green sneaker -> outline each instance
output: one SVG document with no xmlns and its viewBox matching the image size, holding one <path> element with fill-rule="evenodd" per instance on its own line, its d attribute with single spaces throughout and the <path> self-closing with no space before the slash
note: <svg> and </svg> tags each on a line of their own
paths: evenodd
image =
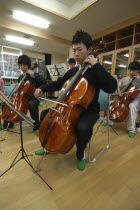
<svg viewBox="0 0 140 210">
<path fill-rule="evenodd" d="M 49 153 L 49 152 L 45 150 L 43 148 L 34 152 L 36 153 L 34 154 L 39 155 L 44 155 Z"/>
<path fill-rule="evenodd" d="M 86 159 L 77 159 L 77 168 L 80 170 L 84 170 L 86 166 Z"/>
<path fill-rule="evenodd" d="M 107 123 L 103 123 L 102 126 L 107 126 Z"/>
<path fill-rule="evenodd" d="M 39 134 L 39 130 L 34 130 L 35 135 L 38 136 Z"/>
<path fill-rule="evenodd" d="M 130 131 L 129 130 L 128 135 L 130 138 L 134 138 L 136 135 L 136 133 Z"/>
<path fill-rule="evenodd" d="M 5 128 L 4 129 L 3 125 L 0 125 L 0 130 L 4 130 Z"/>
</svg>

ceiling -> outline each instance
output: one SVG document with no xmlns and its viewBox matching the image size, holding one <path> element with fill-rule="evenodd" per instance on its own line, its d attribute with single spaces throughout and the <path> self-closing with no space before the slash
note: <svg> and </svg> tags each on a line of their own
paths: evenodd
<svg viewBox="0 0 140 210">
<path fill-rule="evenodd" d="M 52 12 L 68 20 L 70 20 L 72 19 L 84 10 L 97 1 L 98 0 L 50 0 L 52 1 L 44 0 L 39 0 L 41 1 L 35 0 L 23 0 L 23 1 L 31 4 L 38 7 L 48 11 L 51 12 Z"/>
<path fill-rule="evenodd" d="M 71 6 L 75 4 L 75 2 L 79 1 L 81 0 L 57 0 L 57 1 L 66 5 L 67 6 Z"/>
<path fill-rule="evenodd" d="M 73 7 L 77 12 L 74 17 L 68 18 L 63 16 L 60 9 L 60 14 L 51 10 L 38 5 L 34 6 L 31 2 L 31 0 L 0 0 L 0 6 L 1 4 L 0 13 L 0 44 L 8 46 L 20 48 L 25 49 L 29 49 L 35 51 L 48 53 L 53 54 L 59 54 L 68 56 L 69 50 L 70 45 L 71 47 L 71 40 L 73 35 L 77 30 L 82 29 L 86 31 L 91 35 L 99 33 L 115 25 L 134 17 L 140 15 L 140 0 L 98 0 L 94 3 L 89 6 L 89 0 L 76 0 L 78 1 L 70 0 L 49 0 L 51 1 L 43 0 L 34 0 L 34 2 L 44 3 L 53 2 L 55 3 L 55 8 L 57 8 L 57 3 L 60 4 L 60 3 L 70 8 Z M 50 23 L 50 27 L 47 29 L 40 29 L 36 27 L 33 27 L 28 24 L 23 23 L 12 18 L 12 10 L 20 10 L 47 19 Z M 5 34 L 14 35 L 31 39 L 36 43 L 33 47 L 26 47 L 22 45 L 13 43 L 5 40 Z M 78 8 L 76 8 L 76 5 L 79 1 L 83 3 L 84 6 L 82 11 L 78 12 Z M 87 2 L 87 7 L 85 6 Z"/>
</svg>

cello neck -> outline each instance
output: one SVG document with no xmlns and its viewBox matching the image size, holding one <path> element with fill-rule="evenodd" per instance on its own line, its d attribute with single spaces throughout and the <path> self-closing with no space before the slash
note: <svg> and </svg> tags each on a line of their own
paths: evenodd
<svg viewBox="0 0 140 210">
<path fill-rule="evenodd" d="M 15 87 L 10 96 L 11 98 L 14 94 L 15 93 L 16 93 L 22 85 L 26 77 L 26 73 L 24 76 L 17 86 Z"/>
<path fill-rule="evenodd" d="M 124 87 L 122 89 L 120 92 L 121 93 L 125 92 L 127 88 L 131 85 L 135 78 L 132 78 L 130 82 Z"/>
<path fill-rule="evenodd" d="M 84 63 L 82 66 L 77 72 L 73 78 L 70 82 L 68 86 L 66 88 L 64 92 L 62 92 L 62 93 L 58 98 L 58 99 L 56 100 L 61 101 L 66 97 L 67 93 L 70 93 L 68 92 L 72 89 L 79 77 L 82 73 L 84 71 L 88 68 L 88 65 Z"/>
</svg>

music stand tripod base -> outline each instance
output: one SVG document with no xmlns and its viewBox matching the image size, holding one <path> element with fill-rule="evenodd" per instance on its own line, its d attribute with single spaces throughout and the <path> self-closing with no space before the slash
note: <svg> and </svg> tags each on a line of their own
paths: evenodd
<svg viewBox="0 0 140 210">
<path fill-rule="evenodd" d="M 26 154 L 23 144 L 23 140 L 22 125 L 22 121 L 20 121 L 20 136 L 21 144 L 21 148 L 12 162 L 9 168 L 6 170 L 1 174 L 0 173 L 0 177 L 1 177 L 15 165 L 21 160 L 24 159 L 26 162 L 33 170 L 42 180 L 50 189 L 51 190 L 53 190 L 51 186 L 45 181 L 39 173 L 35 170 L 28 157 L 29 155 Z M 21 152 L 21 156 L 18 160 L 17 157 L 18 157 Z"/>
</svg>

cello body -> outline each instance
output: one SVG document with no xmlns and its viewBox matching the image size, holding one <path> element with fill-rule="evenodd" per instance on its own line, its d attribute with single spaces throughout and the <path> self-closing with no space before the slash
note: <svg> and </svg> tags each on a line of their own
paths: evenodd
<svg viewBox="0 0 140 210">
<path fill-rule="evenodd" d="M 128 87 L 125 91 L 127 92 L 123 94 L 124 95 L 118 97 L 117 100 L 113 101 L 110 105 L 109 112 L 109 119 L 112 121 L 116 122 L 120 122 L 124 121 L 127 117 L 129 113 L 129 104 L 138 96 L 139 92 L 139 90 L 134 90 L 137 88 L 132 84 L 128 86 Z"/>
<path fill-rule="evenodd" d="M 43 120 L 40 126 L 39 131 L 39 138 L 41 143 L 44 148 L 50 152 L 53 152 L 66 153 L 70 151 L 74 145 L 76 141 L 76 125 L 81 112 L 83 108 L 87 108 L 88 105 L 91 101 L 94 96 L 94 87 L 89 84 L 88 84 L 87 80 L 82 77 L 80 77 L 69 93 L 65 98 L 65 103 L 69 106 L 66 106 L 58 104 L 55 108 L 55 110 L 50 110 Z M 62 90 L 63 92 L 71 80 L 70 78 L 64 85 L 63 84 Z"/>
<path fill-rule="evenodd" d="M 14 90 L 16 89 L 15 93 L 12 96 L 12 104 L 14 108 L 18 111 L 23 112 L 21 113 L 27 114 L 28 108 L 28 101 L 30 97 L 34 92 L 35 91 L 35 87 L 30 81 L 26 79 L 26 73 L 23 78 L 21 80 L 18 85 Z M 15 123 L 17 123 L 21 121 L 22 119 L 22 117 L 20 116 L 12 110 L 7 106 L 5 106 L 2 112 L 2 119 L 8 121 Z M 34 63 L 34 66 L 31 67 L 31 71 L 32 70 L 39 66 L 38 65 L 37 63 Z"/>
<path fill-rule="evenodd" d="M 28 101 L 30 96 L 34 93 L 35 89 L 34 85 L 30 82 L 27 80 L 26 79 L 23 83 L 23 84 L 16 93 L 15 92 L 13 98 L 12 103 L 13 107 L 18 111 L 20 111 L 25 114 L 27 114 L 28 106 Z M 7 106 L 5 106 L 2 112 L 2 119 L 5 120 L 13 122 L 13 123 L 17 123 L 22 120 L 21 116 L 20 116 L 12 110 Z"/>
</svg>

